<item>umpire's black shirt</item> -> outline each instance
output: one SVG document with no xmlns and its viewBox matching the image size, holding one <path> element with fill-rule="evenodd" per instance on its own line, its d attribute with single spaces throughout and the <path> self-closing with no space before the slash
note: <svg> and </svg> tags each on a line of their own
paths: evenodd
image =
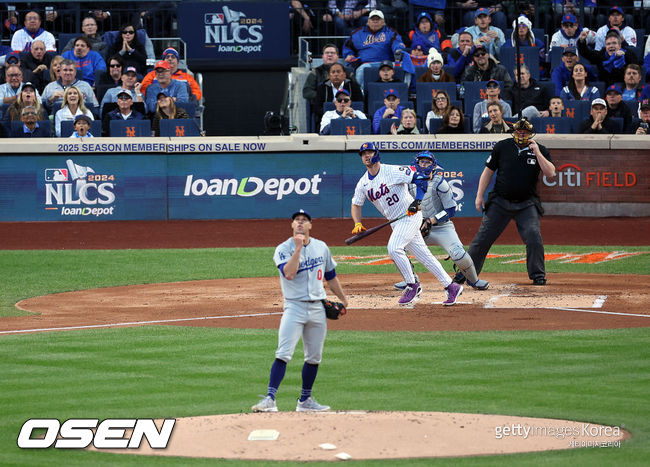
<svg viewBox="0 0 650 467">
<path fill-rule="evenodd" d="M 496 179 L 493 191 L 499 196 L 514 202 L 526 201 L 533 196 L 538 197 L 536 188 L 541 168 L 532 150 L 528 146 L 522 149 L 515 143 L 513 138 L 508 138 L 495 144 L 491 154 L 486 161 L 486 167 L 496 172 Z M 545 158 L 552 162 L 549 152 L 546 147 L 538 144 L 540 151 Z"/>
</svg>

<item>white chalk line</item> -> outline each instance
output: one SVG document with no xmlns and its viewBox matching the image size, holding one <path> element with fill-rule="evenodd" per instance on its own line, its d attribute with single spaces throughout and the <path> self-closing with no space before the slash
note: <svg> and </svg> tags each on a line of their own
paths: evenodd
<svg viewBox="0 0 650 467">
<path fill-rule="evenodd" d="M 270 312 L 268 313 L 262 313 L 222 316 L 215 316 L 159 320 L 146 321 L 111 323 L 92 325 L 85 325 L 61 327 L 49 328 L 43 328 L 19 330 L 0 331 L 0 335 L 5 334 L 10 334 L 36 332 L 71 330 L 84 329 L 118 327 L 124 326 L 143 325 L 177 322 L 182 322 L 203 320 L 236 318 L 249 317 L 255 317 L 275 315 L 281 315 L 283 312 Z"/>
<path fill-rule="evenodd" d="M 570 311 L 588 313 L 600 314 L 615 315 L 635 317 L 650 318 L 650 315 L 619 312 L 615 312 L 603 311 L 592 309 L 585 309 L 562 307 L 541 307 L 547 309 L 565 311 Z"/>
</svg>

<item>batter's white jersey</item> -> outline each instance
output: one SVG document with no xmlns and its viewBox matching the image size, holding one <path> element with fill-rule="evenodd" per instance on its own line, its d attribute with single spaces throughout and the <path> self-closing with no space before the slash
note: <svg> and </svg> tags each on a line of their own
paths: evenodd
<svg viewBox="0 0 650 467">
<path fill-rule="evenodd" d="M 357 184 L 353 198 L 352 203 L 358 206 L 363 206 L 366 198 L 371 201 L 376 208 L 380 211 L 382 215 L 388 219 L 394 219 L 407 212 L 408 208 L 414 199 L 409 190 L 409 185 L 412 183 L 414 171 L 413 167 L 381 164 L 380 169 L 377 175 L 373 176 L 367 171 L 361 178 Z"/>
</svg>

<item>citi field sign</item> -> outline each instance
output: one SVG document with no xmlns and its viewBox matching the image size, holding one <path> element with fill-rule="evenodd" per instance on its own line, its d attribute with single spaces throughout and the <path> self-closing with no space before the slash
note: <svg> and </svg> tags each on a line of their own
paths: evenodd
<svg viewBox="0 0 650 467">
<path fill-rule="evenodd" d="M 280 2 L 205 2 L 201 3 L 184 3 L 179 10 L 179 31 L 182 38 L 187 44 L 188 59 L 207 59 L 220 58 L 240 60 L 287 58 L 289 51 L 289 32 L 287 27 L 288 3 Z"/>
<path fill-rule="evenodd" d="M 636 173 L 632 171 L 602 170 L 583 170 L 580 166 L 570 163 L 566 163 L 557 167 L 556 172 L 556 178 L 549 180 L 544 176 L 543 181 L 544 185 L 550 187 L 561 187 L 576 188 L 585 187 L 590 189 L 603 188 L 630 188 L 637 185 L 637 177 Z"/>
</svg>

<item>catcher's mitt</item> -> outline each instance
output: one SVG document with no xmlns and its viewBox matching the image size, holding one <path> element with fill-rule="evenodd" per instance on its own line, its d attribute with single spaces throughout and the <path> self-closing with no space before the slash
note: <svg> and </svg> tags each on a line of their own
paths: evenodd
<svg viewBox="0 0 650 467">
<path fill-rule="evenodd" d="M 422 223 L 420 229 L 423 238 L 426 238 L 429 234 L 433 224 L 432 224 L 431 220 L 428 216 Z"/>
<path fill-rule="evenodd" d="M 331 300 L 322 300 L 324 307 L 327 319 L 337 320 L 341 314 L 345 314 L 346 312 L 345 305 L 344 307 L 343 303 L 330 301 Z"/>
</svg>

